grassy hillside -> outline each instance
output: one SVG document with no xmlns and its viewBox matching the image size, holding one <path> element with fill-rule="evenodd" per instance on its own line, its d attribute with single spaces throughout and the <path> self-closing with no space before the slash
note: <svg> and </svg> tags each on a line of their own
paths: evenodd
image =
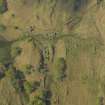
<svg viewBox="0 0 105 105">
<path fill-rule="evenodd" d="M 105 103 L 105 55 L 105 8 L 105 4 L 104 0 L 7 0 L 5 5 L 7 6 L 7 10 L 0 12 L 0 105 L 104 105 Z M 2 0 L 0 2 L 0 7 L 1 11 L 4 5 Z"/>
</svg>

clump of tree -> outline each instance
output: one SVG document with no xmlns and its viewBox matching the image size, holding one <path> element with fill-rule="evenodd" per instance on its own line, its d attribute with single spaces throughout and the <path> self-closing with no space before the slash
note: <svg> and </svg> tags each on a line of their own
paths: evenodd
<svg viewBox="0 0 105 105">
<path fill-rule="evenodd" d="M 6 71 L 6 75 L 11 81 L 12 86 L 16 89 L 17 92 L 23 91 L 23 86 L 24 78 L 25 78 L 22 72 L 18 70 L 14 69 L 16 68 L 11 67 Z"/>
<path fill-rule="evenodd" d="M 62 81 L 66 75 L 65 74 L 66 67 L 66 63 L 64 58 L 58 58 L 55 62 L 54 67 L 55 71 L 54 69 L 54 78 L 55 80 L 59 80 Z"/>
<path fill-rule="evenodd" d="M 22 67 L 22 68 L 25 75 L 29 75 L 35 71 L 34 67 L 32 65 L 28 64 L 27 64 Z"/>
<path fill-rule="evenodd" d="M 27 94 L 29 94 L 35 91 L 40 85 L 40 83 L 38 82 L 33 82 L 25 81 L 24 84 L 24 89 Z"/>
<path fill-rule="evenodd" d="M 2 14 L 7 11 L 7 0 L 0 0 L 0 14 Z"/>
<path fill-rule="evenodd" d="M 34 99 L 31 100 L 29 105 L 46 105 L 47 97 L 47 92 L 44 90 L 39 90 L 37 95 L 32 98 Z"/>
<path fill-rule="evenodd" d="M 25 92 L 29 94 L 33 92 L 33 84 L 27 81 L 25 81 L 24 84 L 24 88 Z"/>
</svg>

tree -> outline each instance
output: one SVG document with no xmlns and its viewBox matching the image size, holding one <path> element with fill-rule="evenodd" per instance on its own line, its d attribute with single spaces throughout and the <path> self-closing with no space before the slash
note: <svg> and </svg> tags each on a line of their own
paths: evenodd
<svg viewBox="0 0 105 105">
<path fill-rule="evenodd" d="M 39 88 L 40 84 L 39 82 L 35 81 L 36 82 L 31 82 L 25 81 L 24 84 L 24 89 L 27 94 L 29 94 L 33 92 L 37 89 Z"/>
<path fill-rule="evenodd" d="M 46 105 L 46 91 L 42 90 L 39 90 L 37 95 L 35 96 L 34 96 L 29 105 Z"/>
<path fill-rule="evenodd" d="M 16 89 L 16 91 L 20 90 L 20 88 L 18 82 L 18 81 L 15 77 L 15 73 L 13 69 L 11 67 L 10 69 L 6 71 L 6 75 L 11 81 L 12 86 Z"/>
<path fill-rule="evenodd" d="M 46 103 L 38 97 L 36 96 L 37 97 L 33 97 L 35 98 L 31 101 L 29 105 L 46 105 Z"/>
<path fill-rule="evenodd" d="M 19 92 L 23 90 L 23 80 L 24 76 L 23 75 L 20 71 L 16 70 L 14 69 L 16 68 L 11 67 L 6 71 L 6 75 L 11 81 L 12 86 L 14 87 L 17 92 Z"/>
<path fill-rule="evenodd" d="M 55 61 L 55 65 L 54 76 L 55 80 L 63 80 L 64 76 L 65 78 L 65 74 L 66 64 L 64 58 L 59 58 Z"/>
<path fill-rule="evenodd" d="M 33 66 L 29 64 L 27 64 L 22 67 L 22 68 L 24 72 L 24 74 L 28 75 L 32 73 L 34 70 Z"/>
<path fill-rule="evenodd" d="M 5 0 L 0 0 L 0 14 L 5 13 L 3 12 L 7 11 L 7 1 Z"/>
<path fill-rule="evenodd" d="M 24 80 L 25 78 L 25 76 L 23 72 L 19 70 L 15 70 L 15 78 L 20 80 Z"/>
<path fill-rule="evenodd" d="M 29 94 L 33 92 L 34 88 L 33 83 L 27 82 L 29 81 L 25 81 L 24 84 L 24 88 L 25 92 Z"/>
</svg>

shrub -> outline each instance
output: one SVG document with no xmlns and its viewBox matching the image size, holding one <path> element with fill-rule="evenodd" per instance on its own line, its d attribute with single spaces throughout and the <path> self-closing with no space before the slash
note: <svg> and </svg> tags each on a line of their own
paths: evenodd
<svg viewBox="0 0 105 105">
<path fill-rule="evenodd" d="M 46 105 L 46 91 L 40 90 L 38 92 L 39 94 L 35 95 L 37 96 L 34 96 L 29 105 Z"/>
</svg>

